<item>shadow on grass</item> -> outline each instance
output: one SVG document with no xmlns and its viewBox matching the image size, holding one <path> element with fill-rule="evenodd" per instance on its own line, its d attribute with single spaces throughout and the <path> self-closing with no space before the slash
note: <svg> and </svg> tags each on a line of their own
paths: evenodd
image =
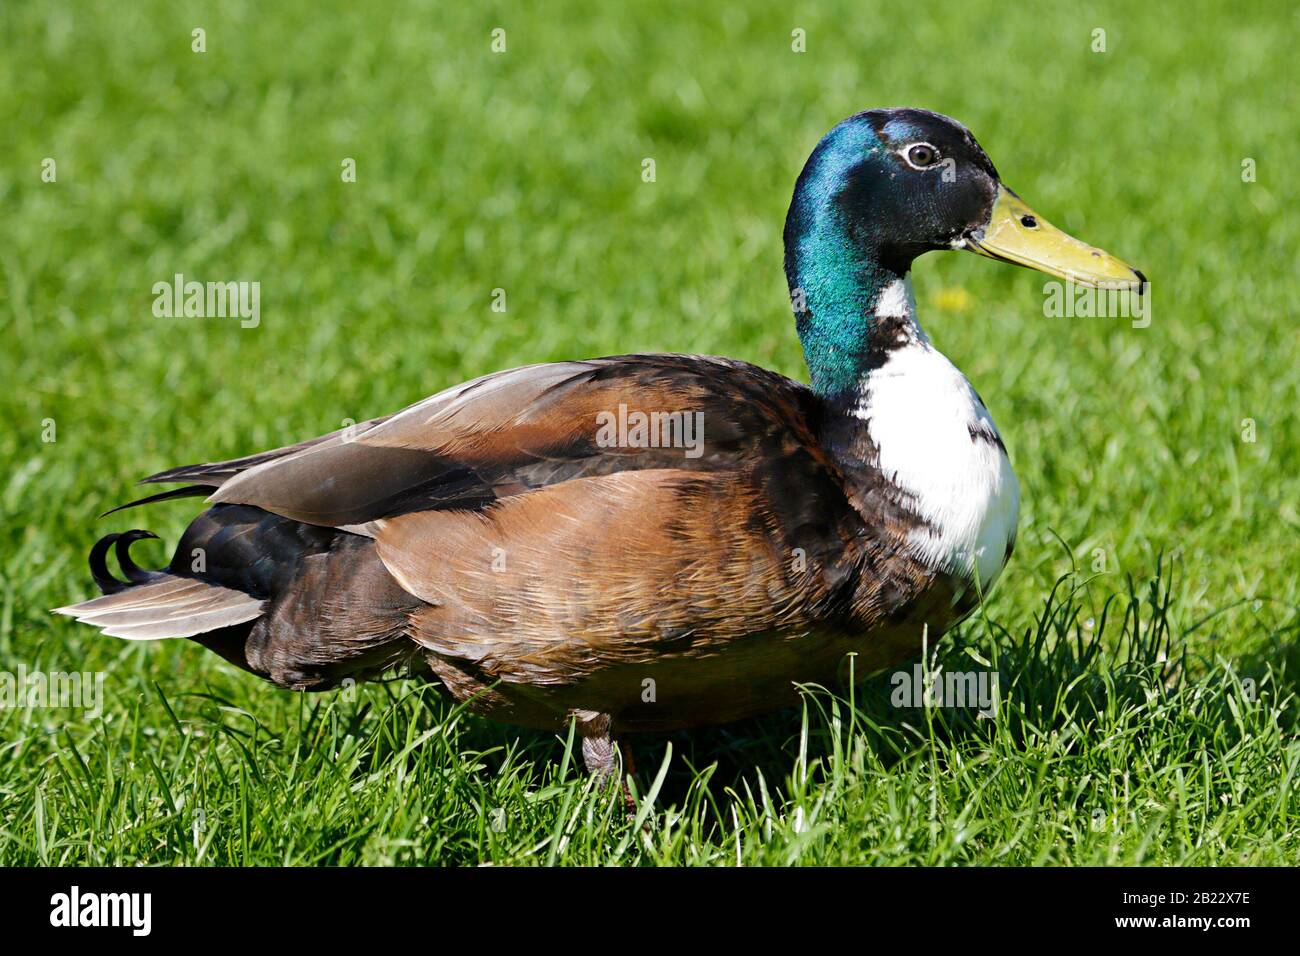
<svg viewBox="0 0 1300 956">
<path fill-rule="evenodd" d="M 1091 582 L 1071 574 L 1059 578 L 1034 620 L 1018 637 L 1002 626 L 978 615 L 939 644 L 927 661 L 918 657 L 896 669 L 871 676 L 851 689 L 807 688 L 804 706 L 727 726 L 665 735 L 677 755 L 659 793 L 665 803 L 685 804 L 703 769 L 713 766 L 706 785 L 712 798 L 752 789 L 760 778 L 779 802 L 798 787 L 792 776 L 815 762 L 821 765 L 847 752 L 859 736 L 881 769 L 935 751 L 940 759 L 998 747 L 1022 750 L 1055 733 L 1070 737 L 1059 749 L 1063 755 L 1095 743 L 1095 735 L 1116 724 L 1121 713 L 1139 708 L 1152 714 L 1182 706 L 1209 732 L 1226 734 L 1228 746 L 1248 732 L 1241 721 L 1239 703 L 1268 695 L 1279 712 L 1297 694 L 1300 650 L 1291 639 L 1300 625 L 1294 621 L 1273 633 L 1269 650 L 1232 662 L 1190 659 L 1170 622 L 1173 573 L 1162 559 L 1153 578 L 1141 586 L 1128 579 L 1126 593 L 1109 595 L 1096 618 L 1087 615 L 1082 598 Z M 918 666 L 924 683 L 957 672 L 976 677 L 972 669 L 996 676 L 997 701 L 987 714 L 971 700 L 964 706 L 943 706 L 942 689 L 929 706 L 899 706 Z M 642 790 L 655 773 L 665 749 L 648 738 L 634 738 Z"/>
</svg>

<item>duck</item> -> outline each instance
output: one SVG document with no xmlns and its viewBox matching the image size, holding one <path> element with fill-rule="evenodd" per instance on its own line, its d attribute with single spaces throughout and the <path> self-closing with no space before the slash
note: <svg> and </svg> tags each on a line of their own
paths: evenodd
<svg viewBox="0 0 1300 956">
<path fill-rule="evenodd" d="M 933 345 L 919 322 L 910 269 L 928 251 L 965 250 L 1085 286 L 1145 291 L 1144 274 L 1052 226 L 1003 183 L 988 156 L 961 122 L 921 108 L 861 111 L 837 124 L 817 143 L 796 181 L 784 228 L 784 269 L 808 384 L 733 358 L 680 354 L 637 354 L 530 365 L 484 375 L 388 415 L 291 445 L 230 460 L 171 468 L 141 481 L 182 485 L 120 507 L 202 496 L 206 506 L 187 527 L 165 569 L 143 570 L 129 556 L 133 542 L 156 536 L 141 528 L 105 535 L 89 551 L 90 573 L 101 595 L 55 610 L 127 641 L 186 638 L 282 688 L 312 692 L 397 675 L 426 680 L 484 717 L 536 729 L 576 728 L 587 770 L 599 776 L 619 773 L 621 735 L 682 730 L 740 720 L 796 704 L 800 685 L 842 686 L 849 669 L 859 677 L 903 663 L 964 619 L 997 581 L 1014 549 L 1021 492 L 1000 432 L 971 382 Z"/>
</svg>

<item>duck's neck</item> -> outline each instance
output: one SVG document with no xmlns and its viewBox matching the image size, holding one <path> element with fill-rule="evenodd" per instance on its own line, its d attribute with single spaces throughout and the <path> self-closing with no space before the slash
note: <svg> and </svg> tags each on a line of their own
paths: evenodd
<svg viewBox="0 0 1300 956">
<path fill-rule="evenodd" d="M 786 272 L 799 335 L 815 392 L 833 404 L 850 404 L 865 386 L 869 372 L 883 364 L 895 348 L 926 340 L 917 320 L 910 278 L 910 260 L 894 262 L 876 252 L 858 236 L 852 236 L 832 202 L 821 208 L 811 204 L 801 207 L 798 193 L 786 226 Z"/>
</svg>

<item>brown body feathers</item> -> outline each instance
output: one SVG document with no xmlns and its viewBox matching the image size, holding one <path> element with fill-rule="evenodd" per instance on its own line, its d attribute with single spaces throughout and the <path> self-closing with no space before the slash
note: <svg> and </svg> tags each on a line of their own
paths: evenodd
<svg viewBox="0 0 1300 956">
<path fill-rule="evenodd" d="M 212 503 L 186 531 L 170 567 L 118 586 L 100 581 L 112 595 L 63 610 L 91 623 L 122 628 L 122 636 L 188 636 L 247 669 L 288 687 L 316 690 L 406 667 L 425 674 L 480 711 L 515 723 L 554 728 L 573 710 L 608 714 L 621 730 L 655 730 L 721 722 L 785 706 L 794 700 L 797 682 L 833 683 L 846 676 L 845 654 L 856 653 L 859 675 L 915 655 L 925 626 L 933 639 L 971 607 L 952 580 L 909 556 L 903 541 L 920 523 L 903 494 L 875 469 L 865 430 L 796 382 L 742 362 L 690 356 L 651 355 L 534 366 L 493 374 L 441 393 L 394 415 L 300 444 L 228 462 L 172 469 L 147 481 L 188 482 Z M 203 610 L 214 627 L 187 623 L 186 607 Z M 636 432 L 637 412 L 654 427 Z M 686 414 L 697 434 L 682 432 Z"/>
</svg>

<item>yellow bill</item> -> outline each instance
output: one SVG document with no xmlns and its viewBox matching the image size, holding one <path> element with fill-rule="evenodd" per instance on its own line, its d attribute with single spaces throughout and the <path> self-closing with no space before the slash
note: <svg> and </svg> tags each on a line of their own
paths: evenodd
<svg viewBox="0 0 1300 956">
<path fill-rule="evenodd" d="M 1085 287 L 1129 290 L 1143 293 L 1146 280 L 1142 273 L 1110 254 L 1070 236 L 1039 216 L 1011 190 L 999 184 L 998 193 L 989 221 L 982 234 L 967 239 L 967 248 L 984 256 L 1024 266 Z"/>
</svg>

